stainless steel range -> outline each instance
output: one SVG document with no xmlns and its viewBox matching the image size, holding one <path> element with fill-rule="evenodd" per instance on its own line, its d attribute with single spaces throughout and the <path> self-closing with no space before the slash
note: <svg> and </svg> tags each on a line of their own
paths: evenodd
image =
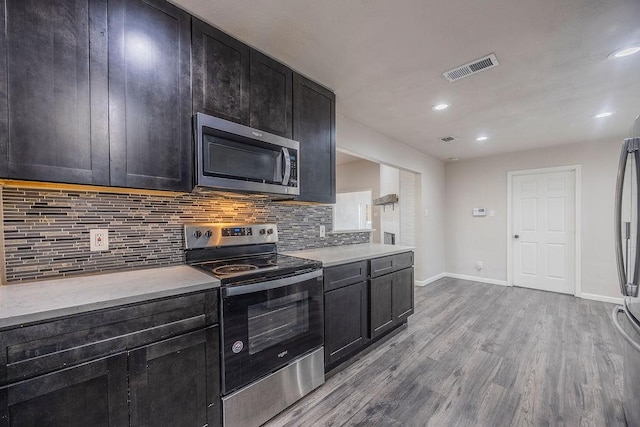
<svg viewBox="0 0 640 427">
<path fill-rule="evenodd" d="M 200 268 L 220 279 L 221 283 L 220 299 L 221 353 L 221 385 L 223 420 L 224 426 L 245 426 L 260 425 L 322 384 L 324 379 L 322 266 L 319 262 L 278 254 L 276 248 L 278 234 L 276 224 L 217 224 L 201 223 L 184 225 L 187 264 Z"/>
</svg>

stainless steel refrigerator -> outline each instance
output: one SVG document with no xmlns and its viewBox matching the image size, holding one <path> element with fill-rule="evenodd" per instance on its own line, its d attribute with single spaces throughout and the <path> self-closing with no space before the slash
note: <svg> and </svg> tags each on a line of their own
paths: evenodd
<svg viewBox="0 0 640 427">
<path fill-rule="evenodd" d="M 625 139 L 621 151 L 616 190 L 615 214 L 616 255 L 621 294 L 624 298 L 624 305 L 616 306 L 612 315 L 614 325 L 624 339 L 624 360 L 623 377 L 624 385 L 623 404 L 628 426 L 640 426 L 640 298 L 638 298 L 638 287 L 640 279 L 640 251 L 638 247 L 640 236 L 639 214 L 640 210 L 640 116 L 633 123 L 629 138 Z"/>
</svg>

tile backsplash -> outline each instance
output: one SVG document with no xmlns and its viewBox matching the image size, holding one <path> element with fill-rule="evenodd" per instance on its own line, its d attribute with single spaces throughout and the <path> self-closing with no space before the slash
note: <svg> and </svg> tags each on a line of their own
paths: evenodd
<svg viewBox="0 0 640 427">
<path fill-rule="evenodd" d="M 328 232 L 332 227 L 332 205 L 307 205 L 273 202 L 266 198 L 203 191 L 196 193 L 173 195 L 144 195 L 65 190 L 46 190 L 4 187 L 2 191 L 5 261 L 5 275 L 8 283 L 118 270 L 180 264 L 184 262 L 182 224 L 193 222 L 274 222 L 278 224 L 279 237 L 278 250 L 283 251 L 369 242 L 369 233 L 327 235 L 324 239 L 319 237 L 319 226 L 324 224 Z M 89 229 L 109 229 L 109 251 L 89 252 Z"/>
</svg>

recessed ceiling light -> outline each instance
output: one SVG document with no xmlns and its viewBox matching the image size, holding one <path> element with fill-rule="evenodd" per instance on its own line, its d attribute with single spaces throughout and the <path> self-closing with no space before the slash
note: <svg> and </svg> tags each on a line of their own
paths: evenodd
<svg viewBox="0 0 640 427">
<path fill-rule="evenodd" d="M 592 117 L 594 118 L 603 118 L 611 116 L 614 113 L 612 112 L 604 112 L 597 114 Z"/>
<path fill-rule="evenodd" d="M 443 103 L 435 105 L 432 108 L 432 110 L 437 111 L 439 111 L 447 109 L 449 106 L 449 104 Z"/>
<path fill-rule="evenodd" d="M 457 161 L 460 159 L 456 157 L 451 157 L 447 159 L 450 161 Z"/>
<path fill-rule="evenodd" d="M 609 58 L 619 58 L 624 57 L 640 52 L 640 45 L 634 45 L 636 46 L 631 46 L 620 49 L 614 52 L 609 55 Z"/>
<path fill-rule="evenodd" d="M 476 138 L 476 141 L 483 142 L 481 141 L 485 141 L 489 138 L 486 136 L 480 136 Z"/>
</svg>

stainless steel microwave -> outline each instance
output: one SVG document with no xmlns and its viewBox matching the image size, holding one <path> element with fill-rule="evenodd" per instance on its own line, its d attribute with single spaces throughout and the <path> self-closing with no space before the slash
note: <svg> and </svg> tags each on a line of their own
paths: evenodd
<svg viewBox="0 0 640 427">
<path fill-rule="evenodd" d="M 236 123 L 201 113 L 197 113 L 194 118 L 194 124 L 196 147 L 196 186 L 246 192 L 269 193 L 291 195 L 299 195 L 298 163 L 299 155 L 299 142 L 261 131 Z"/>
</svg>

